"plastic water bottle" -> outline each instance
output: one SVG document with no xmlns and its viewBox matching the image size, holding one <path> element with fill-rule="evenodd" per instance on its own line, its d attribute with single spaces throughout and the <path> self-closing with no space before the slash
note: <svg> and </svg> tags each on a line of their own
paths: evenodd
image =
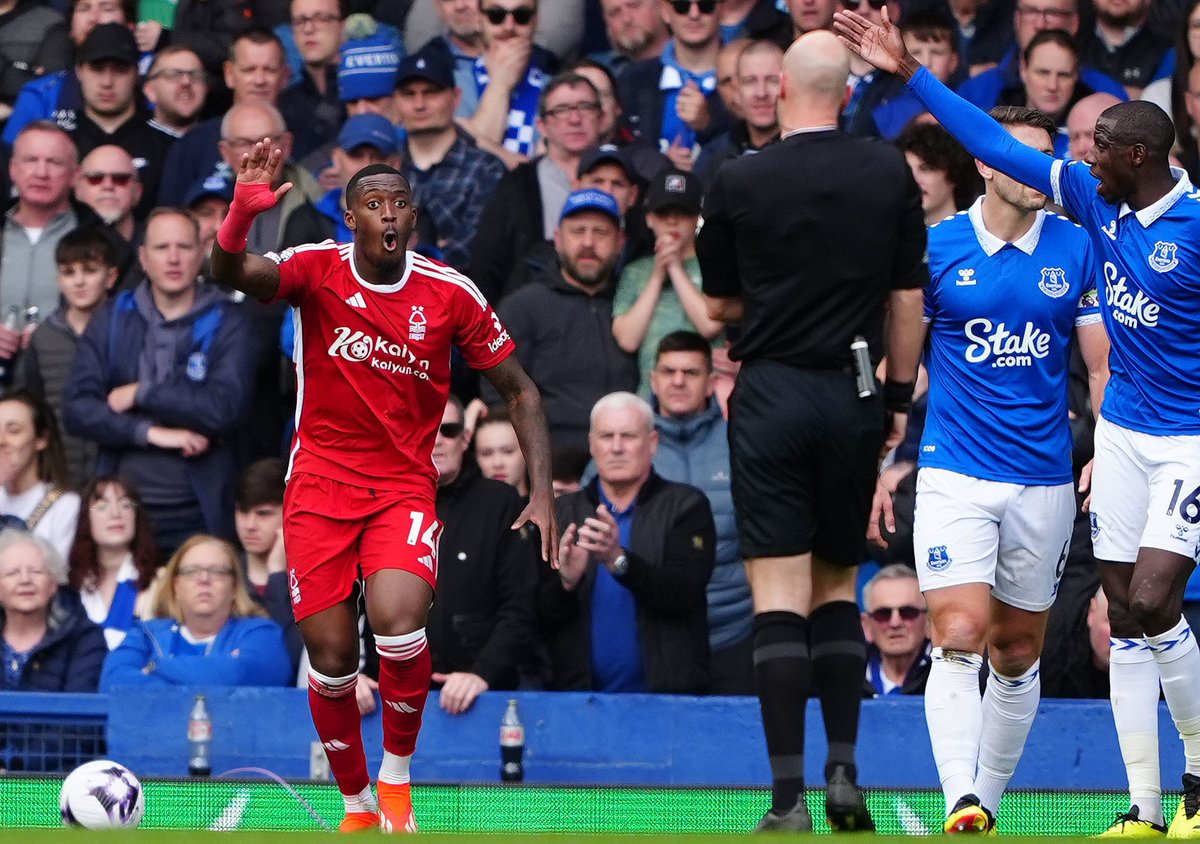
<svg viewBox="0 0 1200 844">
<path fill-rule="evenodd" d="M 13 358 L 0 358 L 0 385 L 6 385 L 10 383 L 13 376 Z M 16 331 L 20 320 L 20 308 L 14 305 L 8 309 L 3 322 L 4 327 L 12 331 Z"/>
<path fill-rule="evenodd" d="M 211 720 L 207 709 L 205 695 L 197 694 L 189 717 L 188 728 L 189 759 L 188 764 L 188 775 L 195 777 L 207 777 L 211 775 L 211 766 L 209 752 L 213 729 Z"/>
<path fill-rule="evenodd" d="M 519 718 L 517 700 L 510 699 L 500 725 L 501 780 L 505 782 L 521 782 L 525 778 L 522 760 L 525 742 L 525 729 Z"/>
</svg>

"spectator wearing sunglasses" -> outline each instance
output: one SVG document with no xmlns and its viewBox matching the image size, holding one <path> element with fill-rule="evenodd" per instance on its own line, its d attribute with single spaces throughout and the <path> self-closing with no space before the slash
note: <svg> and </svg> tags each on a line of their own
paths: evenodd
<svg viewBox="0 0 1200 844">
<path fill-rule="evenodd" d="M 864 609 L 861 617 L 864 635 L 868 645 L 864 696 L 875 697 L 897 694 L 923 695 L 930 667 L 930 644 L 926 606 L 914 569 L 902 564 L 890 564 L 879 571 L 864 585 L 862 597 Z"/>
<path fill-rule="evenodd" d="M 426 626 L 432 656 L 434 688 L 440 687 L 440 707 L 453 716 L 467 711 L 482 691 L 516 689 L 519 667 L 527 658 L 534 640 L 538 550 L 531 531 L 511 529 L 525 501 L 513 485 L 483 477 L 475 460 L 468 456 L 469 437 L 464 428 L 464 408 L 457 398 L 450 396 L 434 443 L 433 460 L 439 473 L 436 507 L 438 520 L 444 524 L 439 543 L 437 588 Z"/>
<path fill-rule="evenodd" d="M 721 44 L 718 10 L 722 0 L 661 0 L 661 14 L 673 33 L 658 58 L 634 63 L 624 70 L 620 79 L 623 109 L 630 128 L 636 138 L 657 146 L 660 152 L 666 154 L 677 169 L 691 170 L 700 146 L 728 129 L 731 119 L 718 93 L 717 59 Z"/>
<path fill-rule="evenodd" d="M 140 238 L 140 226 L 134 217 L 134 209 L 143 195 L 143 189 L 132 156 L 122 147 L 110 143 L 95 148 L 84 157 L 74 182 L 74 197 L 94 212 L 114 239 L 119 252 L 118 263 L 124 273 L 128 257 L 132 261 L 132 252 Z"/>
<path fill-rule="evenodd" d="M 133 212 L 135 217 L 142 221 L 152 208 L 167 154 L 174 141 L 174 137 L 150 125 L 150 114 L 137 90 L 139 53 L 133 34 L 123 24 L 109 23 L 98 26 L 88 35 L 77 51 L 75 72 L 81 86 L 83 107 L 74 129 L 68 130 L 81 155 L 86 155 L 98 146 L 114 144 L 137 156 L 140 180 L 145 189 Z"/>
<path fill-rule="evenodd" d="M 470 115 L 462 120 L 462 124 L 485 150 L 499 152 L 510 167 L 534 155 L 541 132 L 537 122 L 541 114 L 539 104 L 547 85 L 559 68 L 558 59 L 547 50 L 533 43 L 538 7 L 536 0 L 481 0 L 480 6 L 483 53 L 474 61 L 472 82 L 464 89 L 464 101 L 474 95 L 476 103 Z"/>
</svg>

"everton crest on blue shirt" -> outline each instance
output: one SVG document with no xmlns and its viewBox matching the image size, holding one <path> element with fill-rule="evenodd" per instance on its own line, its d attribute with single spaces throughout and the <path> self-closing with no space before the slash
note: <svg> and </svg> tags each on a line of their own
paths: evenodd
<svg viewBox="0 0 1200 844">
<path fill-rule="evenodd" d="M 1075 327 L 1100 322 L 1097 293 L 1099 273 L 1087 233 L 1066 219 L 1039 211 L 1030 230 L 1013 243 L 1004 242 L 987 231 L 982 221 L 982 198 L 973 207 L 929 229 L 929 261 L 931 281 L 925 295 L 925 318 L 930 326 L 926 360 L 930 377 L 928 414 L 921 449 L 921 465 L 942 468 L 986 480 L 1035 485 L 1071 482 L 1071 444 L 1067 405 L 1067 380 L 1070 343 Z M 930 548 L 929 567 L 949 565 Z"/>
</svg>

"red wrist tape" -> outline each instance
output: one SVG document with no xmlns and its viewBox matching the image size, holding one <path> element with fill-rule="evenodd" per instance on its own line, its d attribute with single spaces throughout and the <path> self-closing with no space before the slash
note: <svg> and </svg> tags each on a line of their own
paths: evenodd
<svg viewBox="0 0 1200 844">
<path fill-rule="evenodd" d="M 236 184 L 232 203 L 226 216 L 218 230 L 216 238 L 217 242 L 224 251 L 230 253 L 245 252 L 250 228 L 257 214 L 274 206 L 276 201 L 273 189 L 267 184 Z"/>
</svg>

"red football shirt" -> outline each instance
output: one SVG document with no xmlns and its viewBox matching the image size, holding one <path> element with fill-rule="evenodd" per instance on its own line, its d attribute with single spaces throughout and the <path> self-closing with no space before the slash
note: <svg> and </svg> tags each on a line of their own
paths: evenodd
<svg viewBox="0 0 1200 844">
<path fill-rule="evenodd" d="M 266 255 L 279 265 L 280 285 L 276 299 L 286 299 L 295 309 L 295 359 L 298 383 L 297 428 L 290 455 L 289 472 L 306 472 L 363 487 L 431 493 L 438 476 L 431 454 L 449 391 L 452 346 L 458 346 L 466 362 L 476 370 L 492 367 L 514 352 L 514 343 L 489 304 L 468 278 L 440 262 L 409 252 L 401 278 L 389 285 L 373 285 L 360 278 L 353 262 L 354 246 L 326 241 Z"/>
</svg>

